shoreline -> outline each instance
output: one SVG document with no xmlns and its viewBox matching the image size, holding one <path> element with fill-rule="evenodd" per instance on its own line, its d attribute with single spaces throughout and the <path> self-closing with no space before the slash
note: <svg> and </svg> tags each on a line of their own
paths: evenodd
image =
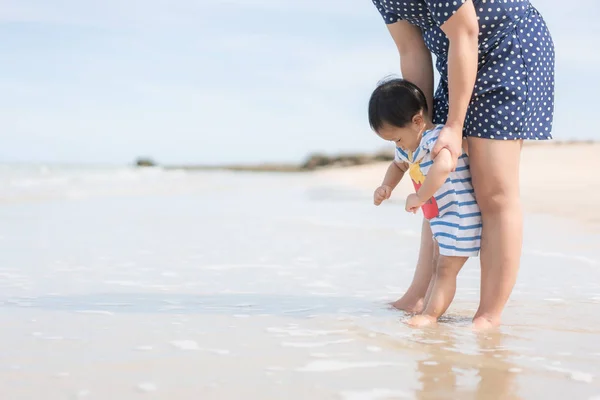
<svg viewBox="0 0 600 400">
<path fill-rule="evenodd" d="M 600 171 L 600 141 L 556 141 L 524 141 L 521 159 L 521 197 L 524 213 L 544 214 L 575 220 L 600 228 L 600 179 L 594 171 Z M 339 185 L 371 192 L 378 187 L 393 156 L 393 150 L 374 153 L 333 155 L 313 154 L 300 164 L 279 164 L 197 165 L 186 164 L 178 165 L 147 165 L 168 170 L 201 171 L 226 171 L 260 173 L 306 173 L 318 177 L 324 184 Z M 403 179 L 392 196 L 403 198 L 414 191 L 410 179 Z"/>
</svg>

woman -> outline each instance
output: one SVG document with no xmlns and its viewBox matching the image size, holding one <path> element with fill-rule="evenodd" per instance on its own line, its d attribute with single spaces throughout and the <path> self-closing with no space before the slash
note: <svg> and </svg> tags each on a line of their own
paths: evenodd
<svg viewBox="0 0 600 400">
<path fill-rule="evenodd" d="M 401 71 L 404 78 L 416 84 L 424 91 L 433 114 L 433 123 L 445 124 L 433 153 L 447 147 L 456 161 L 461 151 L 462 137 L 466 138 L 470 159 L 473 184 L 482 215 L 483 228 L 481 250 L 481 287 L 480 304 L 473 321 L 474 328 L 483 329 L 499 325 L 503 309 L 511 293 L 518 274 L 522 243 L 522 215 L 519 190 L 519 166 L 522 140 L 550 140 L 554 106 L 554 45 L 543 18 L 528 0 L 374 0 L 400 53 Z M 398 308 L 410 311 L 419 311 L 432 274 L 432 236 L 428 223 L 423 221 L 420 254 L 412 284 L 405 295 L 393 305 Z M 441 77 L 437 90 L 433 94 L 433 70 L 431 52 L 437 57 L 436 65 Z"/>
</svg>

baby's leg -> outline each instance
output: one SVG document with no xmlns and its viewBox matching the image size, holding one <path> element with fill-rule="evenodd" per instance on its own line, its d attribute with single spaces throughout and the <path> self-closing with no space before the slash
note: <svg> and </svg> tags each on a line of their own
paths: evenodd
<svg viewBox="0 0 600 400">
<path fill-rule="evenodd" d="M 451 303 L 455 295 L 457 275 L 467 260 L 467 257 L 461 257 L 447 256 L 439 255 L 434 276 L 434 282 L 430 298 L 426 305 L 422 314 L 414 317 L 407 323 L 413 326 L 423 326 L 435 323 L 440 316 L 443 315 Z"/>
<path fill-rule="evenodd" d="M 435 282 L 437 265 L 439 257 L 439 247 L 437 243 L 438 242 L 434 242 L 433 248 L 432 269 L 433 273 L 432 273 L 430 281 L 425 297 L 422 309 L 418 311 L 419 313 L 423 312 L 427 304 L 429 303 Z"/>
<path fill-rule="evenodd" d="M 391 304 L 394 308 L 404 311 L 413 313 L 418 313 L 422 312 L 426 303 L 424 301 L 432 280 L 435 264 L 433 260 L 434 248 L 435 248 L 431 229 L 428 221 L 423 219 L 419 256 L 416 268 L 411 285 L 403 296 Z"/>
</svg>

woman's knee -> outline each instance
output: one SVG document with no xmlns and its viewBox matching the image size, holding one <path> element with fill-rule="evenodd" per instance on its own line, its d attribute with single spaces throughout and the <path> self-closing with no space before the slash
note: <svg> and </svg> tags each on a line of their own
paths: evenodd
<svg viewBox="0 0 600 400">
<path fill-rule="evenodd" d="M 483 214 L 497 213 L 507 209 L 512 209 L 520 205 L 519 193 L 511 188 L 503 188 L 500 184 L 499 186 L 477 190 L 476 188 L 476 198 L 480 209 Z"/>
</svg>

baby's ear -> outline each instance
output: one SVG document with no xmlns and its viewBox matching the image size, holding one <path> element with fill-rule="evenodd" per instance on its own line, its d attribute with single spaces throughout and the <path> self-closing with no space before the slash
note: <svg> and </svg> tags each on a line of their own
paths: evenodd
<svg viewBox="0 0 600 400">
<path fill-rule="evenodd" d="M 420 112 L 414 115 L 412 119 L 413 124 L 418 126 L 420 127 L 424 122 L 423 112 L 421 110 Z"/>
</svg>

